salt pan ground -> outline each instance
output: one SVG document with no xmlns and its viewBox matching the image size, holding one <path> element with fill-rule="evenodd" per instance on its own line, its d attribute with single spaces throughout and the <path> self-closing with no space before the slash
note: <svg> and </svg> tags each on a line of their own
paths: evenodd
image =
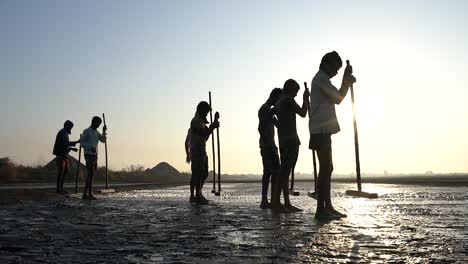
<svg viewBox="0 0 468 264">
<path fill-rule="evenodd" d="M 447 263 L 466 263 L 468 259 L 468 187 L 431 187 L 367 184 L 363 186 L 368 190 L 379 193 L 380 198 L 372 200 L 345 196 L 343 191 L 355 187 L 347 184 L 334 184 L 334 199 L 338 207 L 348 214 L 348 218 L 321 224 L 314 219 L 315 201 L 305 195 L 311 183 L 299 183 L 297 187 L 302 196 L 292 198 L 292 203 L 304 209 L 302 213 L 274 215 L 268 210 L 259 209 L 260 184 L 224 184 L 222 197 L 206 195 L 215 204 L 206 206 L 193 206 L 188 203 L 187 186 L 123 192 L 102 196 L 96 201 L 84 201 L 77 199 L 68 199 L 44 202 L 22 202 L 0 206 L 0 263 L 7 263 L 247 263 Z M 211 186 L 207 186 L 205 191 L 209 192 Z"/>
</svg>

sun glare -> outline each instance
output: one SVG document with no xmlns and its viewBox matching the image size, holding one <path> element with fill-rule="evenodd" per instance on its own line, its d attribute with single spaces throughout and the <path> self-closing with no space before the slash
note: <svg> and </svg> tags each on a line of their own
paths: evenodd
<svg viewBox="0 0 468 264">
<path fill-rule="evenodd" d="M 382 124 L 382 120 L 384 120 L 385 105 L 384 101 L 381 97 L 373 95 L 361 95 L 355 100 L 360 100 L 355 103 L 358 126 L 361 128 L 374 128 Z"/>
</svg>

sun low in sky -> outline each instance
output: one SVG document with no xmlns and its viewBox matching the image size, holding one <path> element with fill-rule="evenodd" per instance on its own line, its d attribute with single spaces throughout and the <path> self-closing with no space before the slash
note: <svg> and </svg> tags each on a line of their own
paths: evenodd
<svg viewBox="0 0 468 264">
<path fill-rule="evenodd" d="M 257 111 L 267 98 L 272 88 L 281 87 L 288 78 L 310 83 L 324 54 L 336 50 L 344 60 L 350 60 L 358 81 L 355 85 L 356 103 L 361 155 L 362 172 L 467 172 L 468 126 L 467 118 L 468 82 L 468 2 L 462 1 L 187 1 L 0 1 L 0 85 L 1 89 L 0 106 L 0 156 L 9 156 L 19 163 L 29 165 L 43 165 L 53 158 L 52 149 L 56 133 L 68 118 L 75 123 L 70 139 L 74 140 L 89 126 L 92 116 L 107 113 L 109 160 L 111 169 L 120 169 L 136 163 L 150 168 L 164 160 L 180 170 L 189 172 L 190 168 L 185 162 L 184 140 L 198 101 L 208 100 L 208 91 L 213 92 L 213 108 L 221 114 L 222 173 L 261 173 Z M 351 104 L 349 96 L 336 108 L 342 131 L 333 137 L 335 173 L 350 173 L 354 171 L 354 148 Z M 307 117 L 297 119 L 299 135 L 302 142 L 296 171 L 308 173 L 312 172 L 311 151 L 306 147 L 309 138 Z M 344 68 L 331 81 L 339 87 Z M 295 98 L 302 105 L 302 97 Z"/>
</svg>

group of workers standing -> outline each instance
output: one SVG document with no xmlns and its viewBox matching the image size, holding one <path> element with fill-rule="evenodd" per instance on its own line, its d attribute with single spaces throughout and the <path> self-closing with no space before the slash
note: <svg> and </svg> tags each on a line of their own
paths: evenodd
<svg viewBox="0 0 468 264">
<path fill-rule="evenodd" d="M 320 219 L 335 219 L 347 216 L 334 208 L 331 199 L 331 176 L 333 169 L 331 135 L 340 131 L 335 110 L 335 104 L 340 104 L 347 94 L 350 87 L 356 80 L 353 75 L 351 65 L 346 65 L 340 89 L 336 88 L 329 80 L 337 74 L 343 63 L 337 52 L 333 51 L 324 55 L 318 71 L 312 79 L 310 93 L 305 82 L 302 106 L 297 105 L 295 99 L 300 89 L 299 83 L 292 79 L 288 79 L 284 84 L 283 88 L 274 88 L 271 92 L 269 98 L 260 108 L 258 112 L 259 123 L 258 128 L 260 136 L 259 143 L 263 166 L 262 191 L 262 198 L 260 206 L 263 209 L 269 208 L 279 212 L 297 212 L 303 210 L 292 205 L 289 196 L 289 176 L 296 163 L 301 143 L 297 132 L 296 121 L 296 115 L 305 118 L 309 113 L 309 148 L 317 153 L 320 168 L 317 183 L 317 206 L 315 218 Z M 219 113 L 216 112 L 214 120 L 211 124 L 207 120 L 207 116 L 212 110 L 210 104 L 202 100 L 197 106 L 195 115 L 191 121 L 185 144 L 185 148 L 187 156 L 186 161 L 191 163 L 190 202 L 202 205 L 209 203 L 202 193 L 202 188 L 208 176 L 208 157 L 206 151 L 206 142 L 215 129 L 219 127 Z M 99 141 L 106 142 L 106 125 L 104 125 L 102 134 L 97 131 L 102 122 L 100 117 L 94 116 L 90 127 L 84 130 L 79 141 L 69 141 L 69 135 L 74 124 L 67 120 L 63 129 L 58 132 L 54 146 L 53 154 L 56 155 L 56 162 L 58 170 L 57 183 L 57 193 L 67 194 L 63 187 L 64 179 L 68 172 L 68 151 L 78 151 L 74 146 L 79 142 L 83 148 L 88 174 L 82 199 L 96 199 L 91 192 L 94 174 L 97 168 L 97 146 Z M 278 130 L 279 150 L 275 142 L 275 126 Z M 271 199 L 268 203 L 268 188 L 271 179 Z M 280 203 L 282 192 L 284 204 Z"/>
<path fill-rule="evenodd" d="M 334 208 L 331 199 L 331 177 L 333 169 L 331 135 L 340 131 L 335 110 L 335 104 L 340 104 L 347 94 L 350 87 L 356 80 L 353 75 L 351 65 L 346 66 L 340 88 L 336 88 L 329 80 L 337 74 L 343 63 L 337 52 L 333 51 L 324 55 L 321 61 L 319 69 L 312 80 L 310 93 L 306 85 L 303 94 L 303 102 L 301 107 L 294 100 L 300 89 L 299 83 L 292 79 L 288 79 L 284 84 L 283 88 L 274 88 L 271 92 L 269 98 L 260 108 L 258 112 L 260 138 L 259 142 L 263 166 L 262 191 L 262 200 L 260 206 L 263 209 L 269 208 L 278 212 L 298 212 L 303 210 L 292 205 L 289 196 L 289 176 L 296 163 L 301 143 L 297 132 L 296 121 L 296 115 L 305 118 L 309 112 L 309 148 L 317 153 L 320 167 L 317 183 L 317 207 L 315 217 L 320 220 L 335 219 L 347 216 Z M 191 121 L 185 144 L 187 162 L 191 162 L 192 176 L 190 186 L 191 190 L 190 201 L 199 204 L 207 204 L 208 202 L 202 194 L 202 188 L 208 175 L 208 159 L 206 151 L 206 142 L 215 129 L 219 126 L 219 116 L 217 112 L 214 120 L 211 124 L 206 120 L 211 108 L 207 102 L 203 101 L 198 104 L 195 115 Z M 275 142 L 275 126 L 278 130 L 279 150 Z M 271 180 L 271 199 L 268 203 L 268 189 Z M 283 194 L 284 204 L 280 203 L 281 193 Z"/>
<path fill-rule="evenodd" d="M 289 176 L 296 163 L 301 142 L 296 129 L 296 116 L 305 117 L 309 112 L 309 129 L 310 135 L 309 148 L 317 152 L 320 168 L 317 183 L 317 206 L 315 218 L 321 220 L 342 218 L 347 216 L 334 208 L 331 199 L 331 177 L 333 169 L 331 135 L 341 131 L 337 119 L 334 104 L 340 104 L 346 95 L 350 87 L 356 80 L 352 73 L 352 68 L 349 64 L 345 69 L 340 89 L 334 86 L 330 80 L 337 74 L 343 63 L 337 52 L 333 51 L 324 55 L 321 61 L 319 70 L 312 79 L 310 93 L 306 86 L 304 90 L 302 107 L 298 105 L 294 99 L 300 90 L 299 84 L 294 80 L 290 79 L 285 82 L 282 89 L 276 88 L 272 90 L 268 99 L 261 107 L 258 112 L 259 121 L 260 147 L 263 165 L 262 196 L 261 208 L 269 208 L 282 212 L 295 212 L 303 210 L 292 205 L 289 198 Z M 274 140 L 274 126 L 278 128 L 279 152 Z M 270 178 L 271 180 L 271 200 L 269 204 L 267 197 Z M 280 203 L 281 192 L 283 194 L 284 204 Z"/>
<path fill-rule="evenodd" d="M 64 128 L 57 133 L 55 143 L 53 149 L 53 154 L 56 156 L 55 161 L 58 169 L 56 192 L 59 194 L 69 194 L 64 188 L 64 182 L 65 178 L 69 172 L 69 164 L 68 153 L 71 151 L 78 151 L 74 146 L 79 142 L 83 148 L 86 165 L 88 172 L 83 193 L 82 199 L 87 200 L 95 200 L 96 198 L 92 193 L 93 179 L 97 169 L 98 151 L 98 145 L 99 141 L 106 142 L 106 132 L 107 128 L 105 124 L 102 130 L 102 134 L 97 131 L 103 120 L 97 116 L 93 116 L 90 127 L 84 130 L 79 140 L 75 141 L 70 141 L 69 136 L 74 125 L 70 120 L 65 121 Z"/>
</svg>

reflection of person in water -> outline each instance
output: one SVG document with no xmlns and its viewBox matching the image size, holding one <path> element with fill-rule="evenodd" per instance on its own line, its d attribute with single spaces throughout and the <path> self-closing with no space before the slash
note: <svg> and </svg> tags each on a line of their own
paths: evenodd
<svg viewBox="0 0 468 264">
<path fill-rule="evenodd" d="M 196 112 L 190 124 L 190 152 L 192 176 L 191 177 L 191 183 L 195 188 L 195 197 L 191 196 L 190 198 L 190 202 L 194 202 L 201 205 L 208 204 L 208 200 L 202 195 L 202 189 L 205 181 L 208 176 L 208 159 L 206 151 L 206 142 L 215 129 L 219 126 L 219 113 L 216 112 L 214 121 L 210 124 L 209 128 L 205 125 L 209 123 L 207 120 L 207 115 L 211 110 L 210 104 L 202 100 L 197 106 Z"/>
<path fill-rule="evenodd" d="M 55 143 L 53 149 L 53 154 L 56 156 L 55 161 L 58 169 L 57 180 L 56 192 L 60 194 L 68 194 L 64 189 L 64 181 L 69 171 L 69 166 L 68 153 L 72 150 L 76 152 L 78 149 L 71 147 L 74 146 L 80 141 L 69 142 L 69 136 L 74 125 L 71 121 L 67 120 L 64 124 L 64 128 L 57 133 Z"/>
<path fill-rule="evenodd" d="M 270 179 L 271 177 L 272 187 L 271 195 L 273 198 L 273 189 L 276 189 L 276 185 L 278 182 L 280 163 L 278 154 L 278 150 L 274 139 L 275 133 L 274 126 L 278 126 L 278 121 L 274 115 L 274 109 L 271 108 L 278 100 L 282 92 L 281 88 L 273 88 L 268 99 L 260 108 L 258 112 L 259 123 L 258 128 L 260 139 L 259 141 L 262 159 L 263 167 L 262 190 L 262 200 L 260 206 L 263 209 L 270 207 L 267 196 Z"/>
<path fill-rule="evenodd" d="M 83 194 L 82 199 L 93 200 L 97 199 L 92 195 L 92 190 L 93 178 L 97 169 L 97 163 L 98 145 L 99 141 L 106 142 L 106 132 L 107 128 L 104 124 L 103 128 L 103 132 L 101 135 L 97 130 L 103 121 L 99 116 L 94 116 L 90 127 L 84 130 L 82 135 L 81 142 L 81 146 L 83 147 L 86 164 L 88 171 L 88 175 L 86 180 L 85 187 Z"/>
<path fill-rule="evenodd" d="M 277 112 L 279 124 L 278 127 L 278 136 L 279 140 L 281 164 L 280 169 L 280 190 L 282 189 L 284 197 L 284 202 L 285 208 L 289 211 L 302 211 L 298 208 L 291 205 L 289 198 L 289 177 L 298 157 L 300 142 L 297 132 L 296 123 L 296 115 L 300 115 L 301 117 L 305 117 L 307 113 L 309 95 L 309 91 L 306 87 L 303 94 L 303 104 L 301 108 L 294 99 L 300 89 L 299 84 L 294 80 L 290 79 L 285 82 L 282 95 L 275 105 Z M 280 209 L 280 195 L 281 191 L 275 192 L 274 198 L 272 202 L 272 208 L 276 209 Z"/>
<path fill-rule="evenodd" d="M 355 82 L 351 66 L 346 67 L 342 81 L 341 88 L 337 89 L 331 82 L 330 79 L 335 76 L 342 65 L 342 61 L 337 52 L 333 51 L 324 55 L 321 62 L 319 69 L 312 81 L 310 99 L 309 127 L 310 137 L 309 148 L 316 151 L 318 156 L 320 166 L 317 183 L 318 194 L 317 199 L 316 219 L 336 219 L 342 217 L 346 217 L 346 215 L 339 212 L 333 207 L 331 199 L 331 177 L 333 170 L 331 135 L 340 131 L 334 104 L 340 104 L 346 95 L 351 84 Z"/>
</svg>

